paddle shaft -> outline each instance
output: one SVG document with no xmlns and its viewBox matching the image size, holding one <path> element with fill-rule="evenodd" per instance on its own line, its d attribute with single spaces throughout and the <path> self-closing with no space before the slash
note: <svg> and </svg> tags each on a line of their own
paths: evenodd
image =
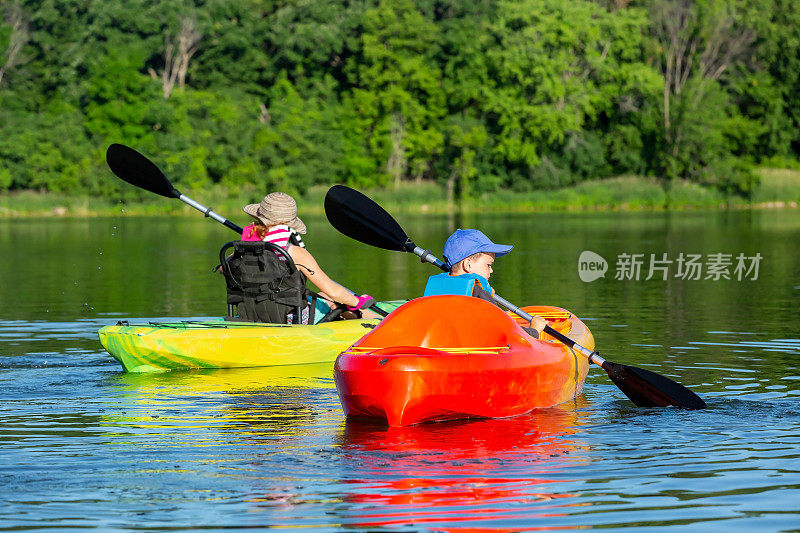
<svg viewBox="0 0 800 533">
<path fill-rule="evenodd" d="M 207 217 L 211 218 L 222 224 L 241 235 L 244 229 L 215 212 L 210 208 L 208 208 L 183 194 L 179 193 L 178 199 L 201 212 Z"/>
<path fill-rule="evenodd" d="M 413 245 L 413 248 L 409 248 L 411 252 L 420 257 L 420 258 L 423 263 L 427 262 L 432 264 L 438 267 L 445 272 L 449 272 L 448 267 L 440 260 L 431 253 L 430 250 L 420 248 L 419 246 Z"/>
<path fill-rule="evenodd" d="M 598 354 L 574 342 L 573 340 L 559 332 L 546 324 L 544 331 L 569 347 L 575 349 L 584 355 L 592 362 L 601 366 L 604 361 Z M 516 314 L 527 321 L 532 320 L 532 316 L 510 302 L 509 302 L 497 294 L 493 294 L 493 298 L 495 302 Z"/>
</svg>

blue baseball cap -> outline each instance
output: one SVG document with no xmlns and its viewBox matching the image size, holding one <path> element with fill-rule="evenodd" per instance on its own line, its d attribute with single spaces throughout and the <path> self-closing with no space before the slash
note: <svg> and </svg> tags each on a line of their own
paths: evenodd
<svg viewBox="0 0 800 533">
<path fill-rule="evenodd" d="M 514 247 L 510 245 L 502 245 L 493 243 L 487 236 L 480 231 L 475 229 L 457 229 L 445 242 L 443 255 L 446 261 L 447 268 L 450 269 L 456 264 L 468 257 L 478 252 L 492 253 L 496 256 L 501 256 L 510 252 Z"/>
</svg>

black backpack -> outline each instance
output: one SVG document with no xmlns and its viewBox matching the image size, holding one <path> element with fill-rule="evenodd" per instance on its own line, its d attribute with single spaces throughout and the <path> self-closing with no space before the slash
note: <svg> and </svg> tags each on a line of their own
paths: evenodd
<svg viewBox="0 0 800 533">
<path fill-rule="evenodd" d="M 297 324 L 301 323 L 302 311 L 308 304 L 307 295 L 317 296 L 306 288 L 306 278 L 297 268 L 286 250 L 272 243 L 257 241 L 232 241 L 225 244 L 220 251 L 220 265 L 226 281 L 228 312 L 227 320 L 286 324 L 289 313 L 293 313 L 293 323 Z M 309 313 L 309 323 L 313 323 L 315 306 L 313 301 Z M 233 247 L 233 254 L 226 258 L 226 253 Z"/>
</svg>

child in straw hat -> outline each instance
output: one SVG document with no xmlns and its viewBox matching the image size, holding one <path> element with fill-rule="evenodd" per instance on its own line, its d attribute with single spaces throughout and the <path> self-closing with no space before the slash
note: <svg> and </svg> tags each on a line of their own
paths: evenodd
<svg viewBox="0 0 800 533">
<path fill-rule="evenodd" d="M 299 270 L 319 289 L 320 295 L 328 300 L 346 305 L 352 311 L 361 310 L 364 318 L 379 318 L 377 314 L 367 309 L 376 302 L 374 298 L 366 294 L 359 296 L 352 294 L 343 287 L 329 278 L 320 267 L 315 259 L 306 249 L 300 235 L 307 232 L 306 226 L 297 215 L 296 201 L 288 194 L 281 192 L 269 193 L 259 204 L 250 204 L 243 207 L 243 211 L 255 219 L 255 223 L 244 228 L 242 236 L 243 241 L 266 241 L 277 245 L 286 250 Z M 307 307 L 303 314 L 307 323 Z M 325 312 L 315 314 L 321 319 Z"/>
</svg>

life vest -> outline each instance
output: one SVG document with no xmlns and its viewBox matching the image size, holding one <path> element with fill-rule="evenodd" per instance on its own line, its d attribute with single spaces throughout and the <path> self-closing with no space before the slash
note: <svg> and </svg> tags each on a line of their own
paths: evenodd
<svg viewBox="0 0 800 533">
<path fill-rule="evenodd" d="M 490 301 L 493 301 L 491 297 L 492 289 L 488 281 L 483 277 L 477 274 L 469 273 L 453 276 L 448 273 L 443 273 L 429 277 L 424 292 L 424 296 L 443 295 L 460 295 L 473 296 Z"/>
<path fill-rule="evenodd" d="M 456 276 L 452 276 L 447 273 L 443 273 L 429 277 L 423 296 L 444 295 L 464 295 L 476 297 L 497 305 L 492 296 L 493 291 L 488 281 L 480 275 L 469 273 Z M 533 328 L 523 327 L 522 329 L 535 338 L 539 338 L 539 332 Z"/>
<path fill-rule="evenodd" d="M 220 263 L 226 282 L 228 313 L 227 320 L 286 324 L 288 315 L 292 313 L 295 323 L 300 323 L 302 311 L 308 304 L 307 296 L 317 296 L 306 288 L 306 278 L 297 268 L 286 250 L 272 243 L 257 241 L 232 241 L 224 245 L 220 251 Z M 313 323 L 315 306 L 311 305 L 309 311 L 309 323 Z M 226 258 L 226 253 L 233 247 L 233 254 Z M 238 316 L 234 316 L 234 310 Z"/>
</svg>

